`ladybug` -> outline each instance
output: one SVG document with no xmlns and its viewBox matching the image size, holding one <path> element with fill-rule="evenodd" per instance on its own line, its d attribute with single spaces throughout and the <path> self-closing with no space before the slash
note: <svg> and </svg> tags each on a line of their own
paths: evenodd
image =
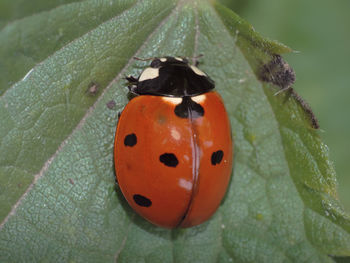
<svg viewBox="0 0 350 263">
<path fill-rule="evenodd" d="M 116 131 L 114 150 L 115 169 L 118 184 L 129 205 L 139 214 L 152 223 L 165 228 L 188 227 L 200 224 L 210 218 L 217 209 L 226 191 L 229 182 L 232 169 L 233 151 L 233 144 L 231 135 L 230 122 L 221 97 L 214 90 L 214 81 L 205 73 L 195 66 L 190 64 L 186 58 L 178 57 L 162 57 L 153 59 L 149 67 L 145 68 L 137 79 L 131 76 L 126 78 L 129 82 L 129 91 L 136 95 L 125 107 L 119 118 Z"/>
</svg>

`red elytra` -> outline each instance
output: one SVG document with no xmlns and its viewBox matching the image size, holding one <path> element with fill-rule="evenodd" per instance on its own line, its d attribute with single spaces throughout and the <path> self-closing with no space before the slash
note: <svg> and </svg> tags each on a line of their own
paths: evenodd
<svg viewBox="0 0 350 263">
<path fill-rule="evenodd" d="M 129 102 L 124 109 L 119 119 L 116 131 L 114 153 L 116 174 L 119 187 L 129 204 L 136 212 L 155 225 L 168 228 L 195 226 L 209 219 L 217 209 L 226 191 L 232 170 L 233 146 L 229 119 L 222 100 L 218 94 L 212 90 L 214 86 L 213 81 L 204 73 L 197 68 L 189 65 L 187 60 L 183 58 L 166 57 L 153 59 L 150 67 L 145 69 L 138 79 L 131 77 L 127 78 L 130 83 L 129 89 L 138 95 Z"/>
</svg>

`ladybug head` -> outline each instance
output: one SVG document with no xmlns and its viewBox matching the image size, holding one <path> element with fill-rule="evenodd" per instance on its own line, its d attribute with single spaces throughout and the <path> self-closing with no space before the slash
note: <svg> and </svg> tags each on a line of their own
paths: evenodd
<svg viewBox="0 0 350 263">
<path fill-rule="evenodd" d="M 159 68 L 166 65 L 176 65 L 181 66 L 188 65 L 189 61 L 185 58 L 179 57 L 173 57 L 165 56 L 167 57 L 158 58 L 154 58 L 151 63 L 150 66 L 150 67 L 155 68 Z"/>
<path fill-rule="evenodd" d="M 138 95 L 150 95 L 174 97 L 196 96 L 207 92 L 215 88 L 214 82 L 208 75 L 195 66 L 189 64 L 189 62 L 186 58 L 178 57 L 173 57 L 165 56 L 167 57 L 155 58 L 153 59 L 149 67 L 144 69 L 138 78 L 131 77 L 127 77 L 129 84 L 129 90 Z"/>
</svg>

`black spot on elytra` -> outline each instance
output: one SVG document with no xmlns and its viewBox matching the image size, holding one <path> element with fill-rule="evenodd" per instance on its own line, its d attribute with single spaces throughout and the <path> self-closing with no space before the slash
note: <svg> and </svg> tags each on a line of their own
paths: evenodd
<svg viewBox="0 0 350 263">
<path fill-rule="evenodd" d="M 172 153 L 165 153 L 161 155 L 160 156 L 159 158 L 160 162 L 161 162 L 167 166 L 172 167 L 176 167 L 178 164 L 179 163 L 177 157 Z"/>
<path fill-rule="evenodd" d="M 211 161 L 212 165 L 214 165 L 218 164 L 222 161 L 223 155 L 224 154 L 222 150 L 218 150 L 220 151 L 213 152 L 211 157 Z"/>
<path fill-rule="evenodd" d="M 181 118 L 188 118 L 190 117 L 194 119 L 195 118 L 201 117 L 204 116 L 204 108 L 199 104 L 192 100 L 191 97 L 185 96 L 184 98 L 183 96 L 182 102 L 176 106 L 174 111 L 177 116 Z"/>
<path fill-rule="evenodd" d="M 135 145 L 136 145 L 137 141 L 137 138 L 135 134 L 133 133 L 132 133 L 128 135 L 124 138 L 124 145 L 127 146 L 131 147 Z"/>
<path fill-rule="evenodd" d="M 152 204 L 151 200 L 146 197 L 143 196 L 138 194 L 134 194 L 136 195 L 133 195 L 133 198 L 136 204 L 143 207 L 150 207 Z"/>
</svg>

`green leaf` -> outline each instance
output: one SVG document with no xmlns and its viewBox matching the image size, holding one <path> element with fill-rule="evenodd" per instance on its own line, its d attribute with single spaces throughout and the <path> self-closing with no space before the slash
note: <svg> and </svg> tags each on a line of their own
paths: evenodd
<svg viewBox="0 0 350 263">
<path fill-rule="evenodd" d="M 80 0 L 52 0 L 48 1 L 44 0 L 33 0 L 29 1 L 23 0 L 19 0 L 15 1 L 11 0 L 2 0 L 0 3 L 0 29 L 10 22 L 36 13 L 54 8 L 60 5 L 65 4 L 72 2 L 77 2 Z"/>
<path fill-rule="evenodd" d="M 239 262 L 333 262 L 330 256 L 350 256 L 350 221 L 337 200 L 334 168 L 328 158 L 327 147 L 320 141 L 318 133 L 309 122 L 313 117 L 298 96 L 289 91 L 273 96 L 281 88 L 292 84 L 292 79 L 284 80 L 282 71 L 292 75 L 292 71 L 279 55 L 291 50 L 285 46 L 261 37 L 244 21 L 231 11 L 218 4 L 205 1 L 152 0 L 144 1 L 98 1 L 87 0 L 77 3 L 65 4 L 53 9 L 14 21 L 0 31 L 0 50 L 2 66 L 15 77 L 7 78 L 0 101 L 0 219 L 0 262 L 68 262 Z M 218 92 L 222 95 L 230 115 L 235 143 L 235 162 L 233 176 L 225 199 L 215 215 L 207 222 L 194 228 L 169 230 L 155 227 L 134 213 L 115 187 L 113 164 L 113 142 L 118 113 L 128 101 L 123 76 L 129 74 L 137 75 L 148 62 L 132 60 L 134 56 L 143 57 L 178 55 L 191 57 L 204 53 L 200 66 L 215 80 Z M 26 57 L 36 58 L 27 63 L 9 54 L 22 54 L 24 49 Z M 56 40 L 60 27 L 63 41 Z M 12 87 L 10 81 L 17 81 Z M 40 46 L 33 40 L 38 39 Z"/>
<path fill-rule="evenodd" d="M 26 73 L 36 65 L 72 41 L 82 36 L 123 11 L 137 1 L 130 1 L 96 1 L 88 0 L 86 1 L 63 5 L 49 11 L 18 20 L 7 25 L 0 33 L 0 95 L 4 93 L 10 86 L 24 77 Z M 40 6 L 42 9 L 46 8 L 55 2 L 45 1 L 46 4 Z M 17 1 L 11 1 L 12 5 Z"/>
</svg>

